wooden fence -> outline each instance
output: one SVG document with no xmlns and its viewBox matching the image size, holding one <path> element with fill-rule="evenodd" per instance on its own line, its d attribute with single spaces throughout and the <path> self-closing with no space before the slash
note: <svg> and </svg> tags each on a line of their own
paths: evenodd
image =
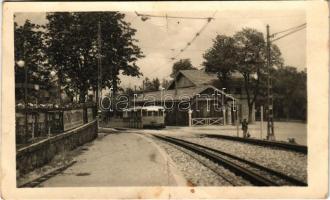
<svg viewBox="0 0 330 200">
<path fill-rule="evenodd" d="M 191 119 L 192 121 L 191 125 L 193 126 L 197 126 L 212 125 L 224 125 L 224 122 L 222 117 L 220 118 L 193 118 Z"/>
</svg>

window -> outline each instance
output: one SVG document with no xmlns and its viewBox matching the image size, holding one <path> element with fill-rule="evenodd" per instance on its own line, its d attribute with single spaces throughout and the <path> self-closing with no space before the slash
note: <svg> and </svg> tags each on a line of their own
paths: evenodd
<svg viewBox="0 0 330 200">
<path fill-rule="evenodd" d="M 152 111 L 148 111 L 148 115 L 146 116 L 152 116 Z"/>
<path fill-rule="evenodd" d="M 146 110 L 142 110 L 142 114 L 143 116 L 147 116 L 147 111 Z"/>
<path fill-rule="evenodd" d="M 158 116 L 158 111 L 153 111 L 153 116 Z"/>
</svg>

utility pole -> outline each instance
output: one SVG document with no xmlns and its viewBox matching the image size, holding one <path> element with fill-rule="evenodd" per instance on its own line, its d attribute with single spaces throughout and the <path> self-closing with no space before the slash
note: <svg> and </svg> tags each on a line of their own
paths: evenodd
<svg viewBox="0 0 330 200">
<path fill-rule="evenodd" d="M 270 47 L 270 42 L 269 25 L 267 25 L 267 105 L 268 109 L 267 116 L 267 140 L 275 140 L 274 130 L 273 113 L 273 101 L 272 84 L 272 80 L 270 76 L 271 60 L 271 54 L 270 50 L 271 46 Z"/>
</svg>

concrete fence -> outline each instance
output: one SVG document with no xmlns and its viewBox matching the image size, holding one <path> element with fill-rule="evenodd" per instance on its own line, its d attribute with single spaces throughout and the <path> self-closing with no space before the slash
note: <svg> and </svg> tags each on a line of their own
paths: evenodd
<svg viewBox="0 0 330 200">
<path fill-rule="evenodd" d="M 16 164 L 17 178 L 21 175 L 29 172 L 46 164 L 53 159 L 54 156 L 60 153 L 72 150 L 77 147 L 87 142 L 91 141 L 97 137 L 97 124 L 96 120 L 94 120 L 77 128 L 70 130 L 58 135 L 53 136 L 23 148 L 17 150 L 16 159 Z"/>
</svg>

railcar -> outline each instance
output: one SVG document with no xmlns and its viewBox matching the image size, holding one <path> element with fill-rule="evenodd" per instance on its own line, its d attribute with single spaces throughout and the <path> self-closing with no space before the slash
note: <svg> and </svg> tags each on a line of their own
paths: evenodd
<svg viewBox="0 0 330 200">
<path fill-rule="evenodd" d="M 123 112 L 123 117 L 124 121 L 128 123 L 129 127 L 134 128 L 165 128 L 165 111 L 164 107 L 160 106 L 137 106 L 139 107 L 128 108 L 130 109 L 125 109 Z"/>
</svg>

